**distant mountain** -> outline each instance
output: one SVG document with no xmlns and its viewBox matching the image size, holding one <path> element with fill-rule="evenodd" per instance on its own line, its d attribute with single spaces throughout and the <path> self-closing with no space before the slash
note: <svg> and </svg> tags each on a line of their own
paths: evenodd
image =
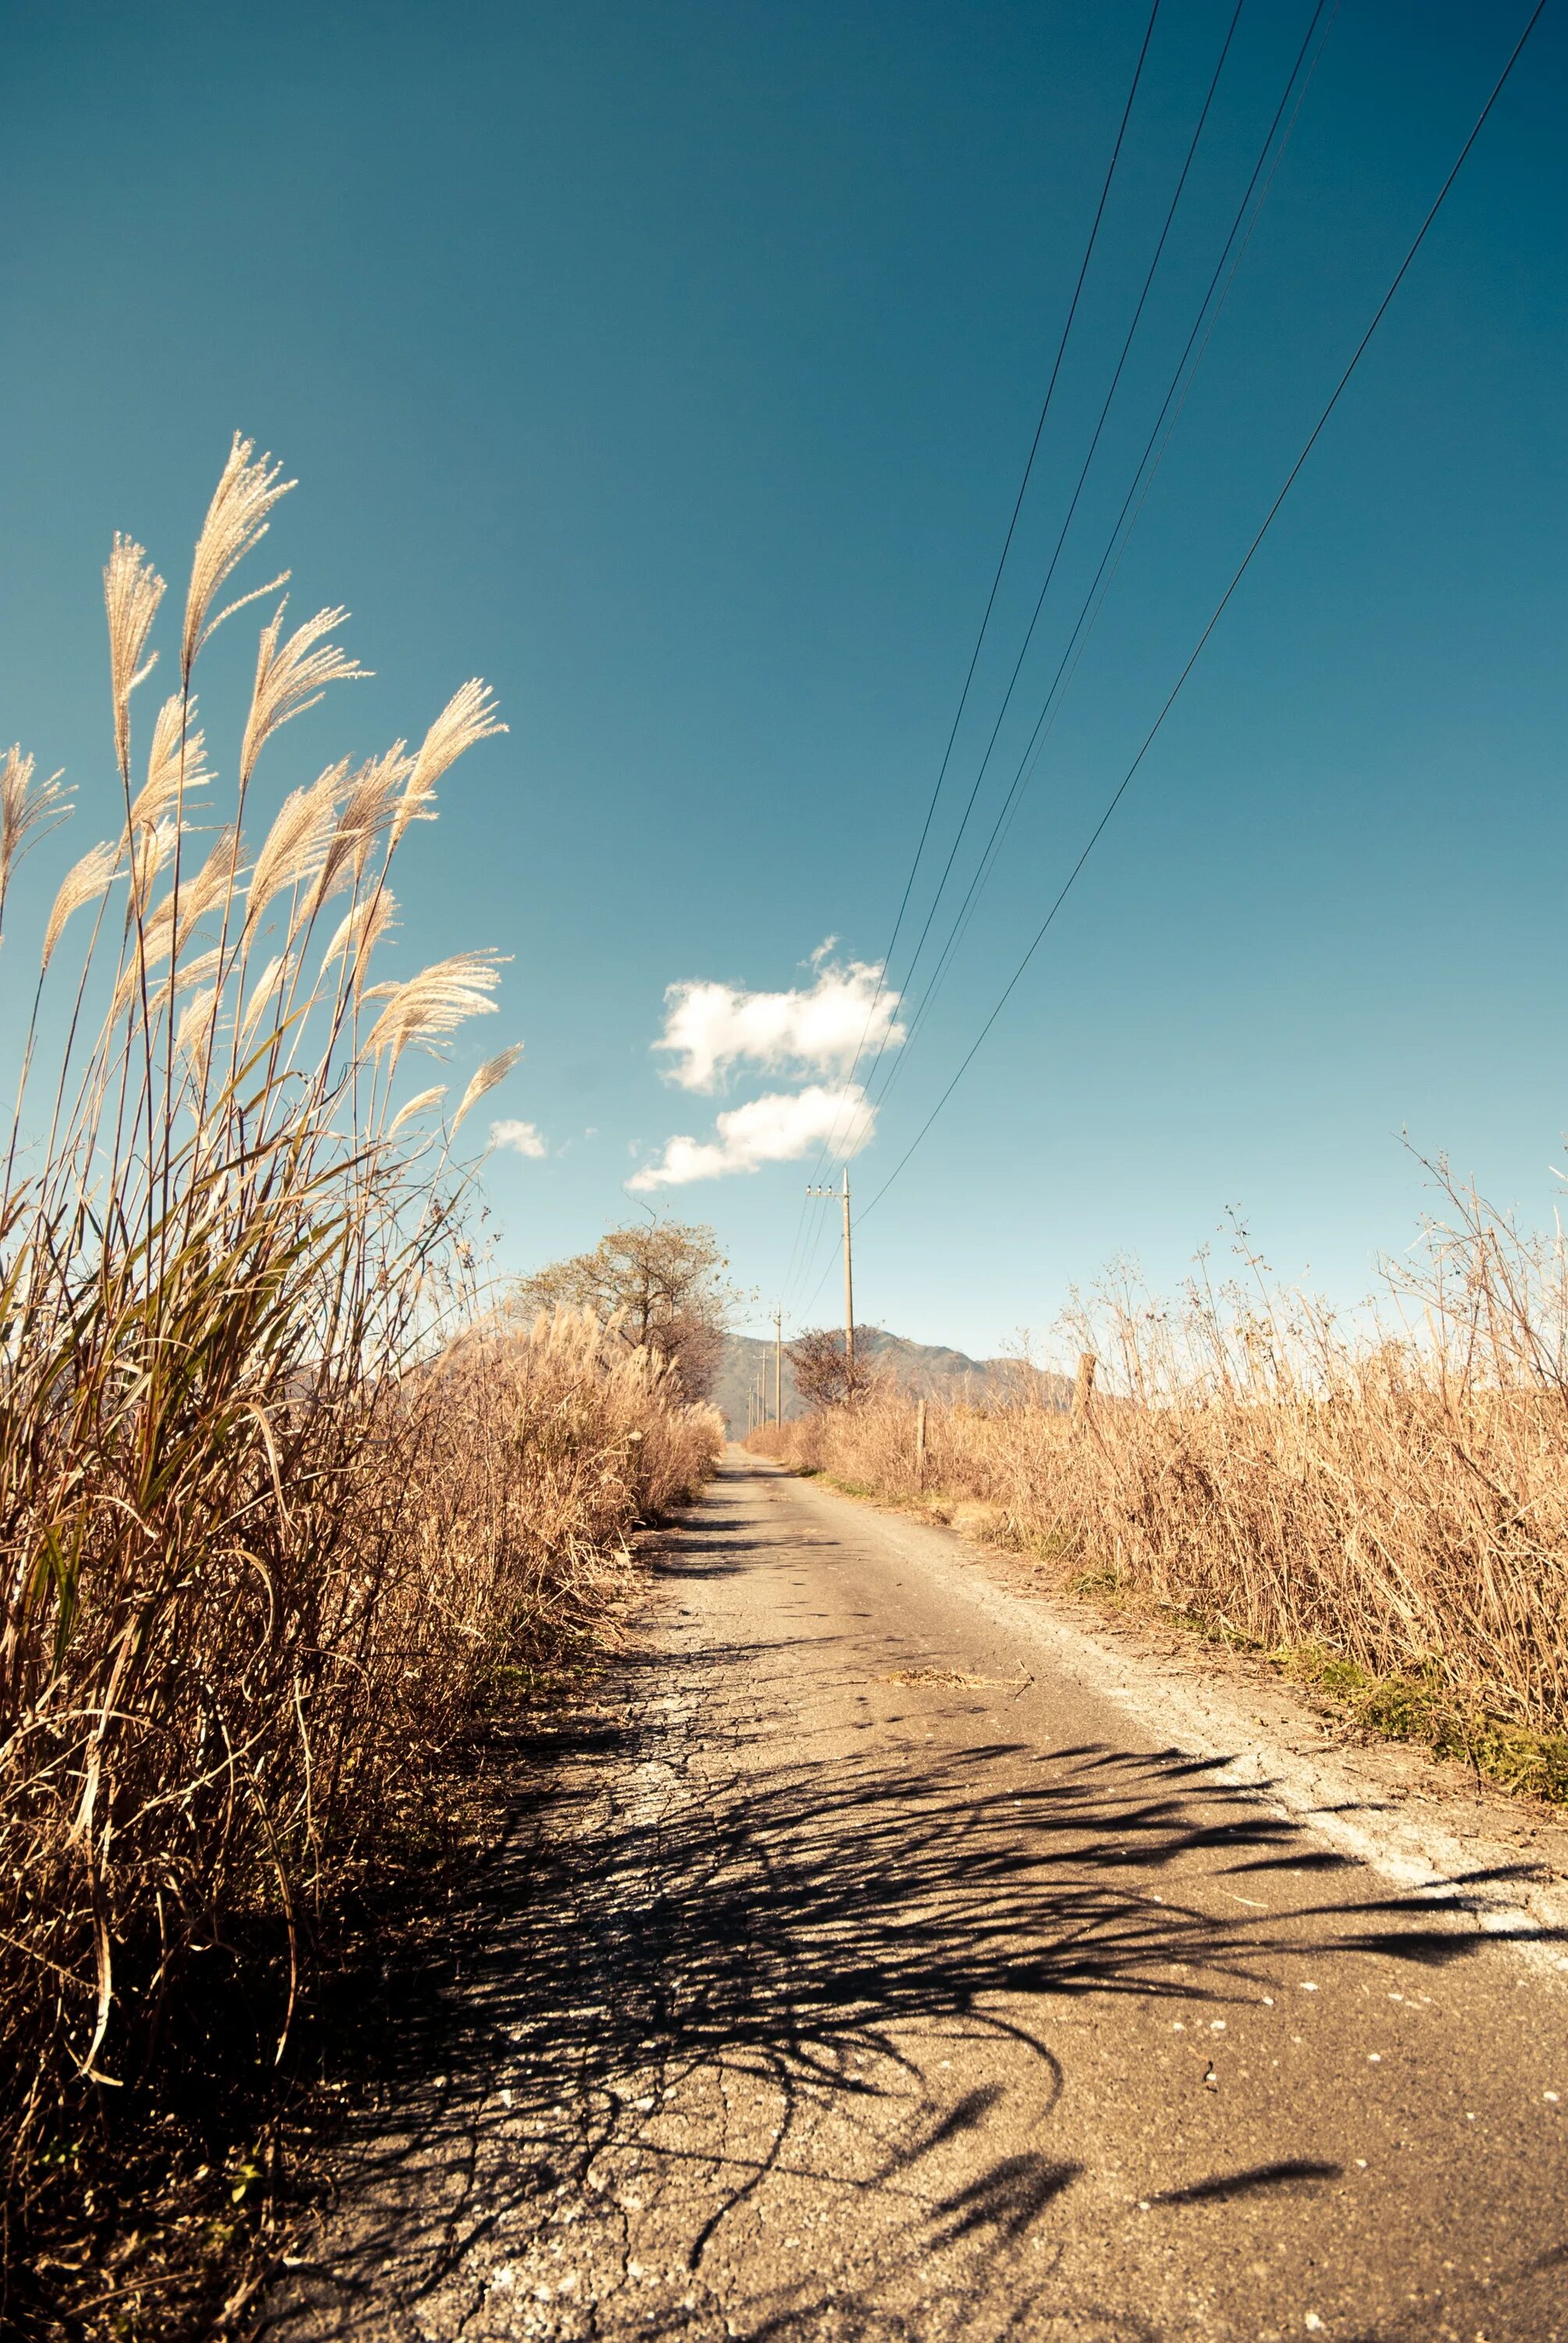
<svg viewBox="0 0 1568 2343">
<path fill-rule="evenodd" d="M 879 1329 L 858 1331 L 858 1340 L 883 1373 L 911 1398 L 927 1397 L 982 1406 L 1001 1404 L 1018 1397 L 1019 1370 L 1010 1360 L 977 1360 L 949 1347 L 922 1344 Z M 748 1396 L 765 1370 L 767 1406 L 771 1414 L 774 1385 L 774 1345 L 768 1340 L 733 1333 L 727 1338 L 714 1401 L 725 1416 L 732 1436 L 743 1437 L 748 1424 Z M 1070 1379 L 1047 1373 L 1040 1378 L 1042 1394 L 1050 1406 L 1065 1410 L 1070 1402 Z M 802 1413 L 786 1348 L 783 1364 L 783 1412 L 786 1419 Z"/>
</svg>

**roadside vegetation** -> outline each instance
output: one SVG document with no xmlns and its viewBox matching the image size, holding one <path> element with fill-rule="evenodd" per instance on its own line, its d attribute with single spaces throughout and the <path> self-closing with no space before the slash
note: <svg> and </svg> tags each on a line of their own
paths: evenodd
<svg viewBox="0 0 1568 2343">
<path fill-rule="evenodd" d="M 255 597 L 234 578 L 288 484 L 237 440 L 212 499 L 166 660 L 173 689 L 139 724 L 165 586 L 140 546 L 116 537 L 105 575 L 116 801 L 106 837 L 42 886 L 25 858 L 69 812 L 67 791 L 17 749 L 0 762 L 0 915 L 15 926 L 20 888 L 37 889 L 38 958 L 6 976 L 25 1057 L 0 1195 L 0 2158 L 5 2187 L 0 2325 L 13 2331 L 171 2335 L 220 2320 L 192 2267 L 224 2251 L 230 2229 L 210 2219 L 151 2278 L 143 2234 L 126 2238 L 126 2175 L 148 2175 L 150 2227 L 188 2167 L 230 2214 L 259 2176 L 203 2115 L 220 2066 L 266 2076 L 284 2060 L 321 1947 L 355 1896 L 434 1843 L 453 1752 L 590 1635 L 624 1579 L 628 1534 L 700 1486 L 723 1435 L 662 1354 L 584 1309 L 491 1310 L 464 1228 L 470 1174 L 453 1151 L 463 1120 L 512 1068 L 514 1050 L 489 1057 L 456 1096 L 411 1069 L 494 1001 L 498 958 L 471 946 L 410 976 L 379 977 L 372 962 L 394 921 L 391 870 L 457 759 L 500 729 L 483 684 L 464 683 L 417 744 L 336 763 L 260 813 L 283 726 L 362 670 L 333 640 L 346 613 L 327 609 L 290 628 L 276 578 L 222 810 L 196 710 L 196 673 L 216 630 Z"/>
<path fill-rule="evenodd" d="M 1349 1324 L 1307 1296 L 1277 1291 L 1253 1262 L 1242 1284 L 1217 1286 L 1201 1274 L 1171 1304 L 1119 1273 L 1071 1312 L 1063 1330 L 1081 1363 L 1076 1411 L 1060 1407 L 1062 1383 L 1020 1362 L 1013 1403 L 984 1408 L 913 1401 L 887 1387 L 753 1434 L 753 1449 L 869 1495 L 922 1509 L 1038 1555 L 1064 1584 L 1103 1602 L 1151 1604 L 1195 1629 L 1272 1657 L 1283 1671 L 1341 1701 L 1367 1728 L 1422 1741 L 1516 1789 L 1568 1803 L 1568 1263 L 1560 1240 L 1530 1238 L 1438 1166 L 1442 1213 L 1428 1226 L 1418 1265 L 1391 1272 L 1379 1311 Z"/>
<path fill-rule="evenodd" d="M 510 1307 L 524 1317 L 564 1308 L 589 1312 L 615 1345 L 642 1351 L 661 1361 L 687 1400 L 709 1400 L 720 1370 L 729 1317 L 742 1297 L 725 1277 L 729 1266 L 712 1226 L 655 1220 L 608 1231 L 592 1252 L 565 1259 L 538 1271 L 518 1288 Z"/>
<path fill-rule="evenodd" d="M 872 1346 L 879 1330 L 857 1325 L 853 1353 L 849 1351 L 842 1332 L 828 1329 L 807 1329 L 787 1347 L 796 1390 L 808 1413 L 861 1406 L 873 1396 L 886 1398 L 890 1386 L 878 1366 Z"/>
</svg>

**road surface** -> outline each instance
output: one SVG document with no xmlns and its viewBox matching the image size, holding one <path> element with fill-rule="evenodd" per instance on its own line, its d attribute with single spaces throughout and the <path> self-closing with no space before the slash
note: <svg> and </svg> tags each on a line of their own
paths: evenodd
<svg viewBox="0 0 1568 2343">
<path fill-rule="evenodd" d="M 1214 1761 L 1142 1731 L 1123 1703 L 1057 1666 L 1049 1635 L 978 1599 L 976 1568 L 951 1534 L 883 1515 L 732 1453 L 708 1499 L 654 1550 L 652 1587 L 625 1659 L 550 1748 L 548 1783 L 400 1996 L 382 2082 L 347 2121 L 337 2200 L 271 2298 L 267 2334 L 296 2338 L 772 2338 L 774 2343 L 1119 2342 L 1326 2336 L 1345 2343 L 1568 2343 L 1568 1984 L 1553 1954 L 1482 1932 L 1468 1885 L 1399 1885 Z"/>
</svg>

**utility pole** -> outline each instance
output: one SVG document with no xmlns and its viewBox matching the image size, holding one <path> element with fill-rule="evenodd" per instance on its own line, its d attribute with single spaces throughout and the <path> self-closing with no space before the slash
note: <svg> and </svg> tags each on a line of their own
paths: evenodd
<svg viewBox="0 0 1568 2343">
<path fill-rule="evenodd" d="M 781 1426 L 782 1417 L 781 1397 L 782 1379 L 782 1312 L 781 1305 L 775 1311 L 774 1383 L 774 1422 Z"/>
<path fill-rule="evenodd" d="M 852 1271 L 850 1190 L 849 1168 L 846 1161 L 843 1171 L 842 1195 L 846 1354 L 848 1378 L 852 1387 L 855 1365 L 854 1321 Z"/>
<path fill-rule="evenodd" d="M 850 1183 L 847 1162 L 843 1170 L 841 1194 L 843 1242 L 846 1366 L 848 1377 L 852 1386 L 855 1363 Z M 809 1196 L 827 1198 L 836 1194 L 833 1189 L 811 1187 L 807 1192 Z"/>
<path fill-rule="evenodd" d="M 1095 1353 L 1086 1352 L 1080 1353 L 1071 1401 L 1071 1418 L 1075 1423 L 1084 1422 L 1090 1414 L 1097 1364 Z"/>
</svg>

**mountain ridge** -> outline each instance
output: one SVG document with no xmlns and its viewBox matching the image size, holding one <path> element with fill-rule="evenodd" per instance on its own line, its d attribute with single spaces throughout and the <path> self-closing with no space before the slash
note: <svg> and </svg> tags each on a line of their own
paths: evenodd
<svg viewBox="0 0 1568 2343">
<path fill-rule="evenodd" d="M 925 1397 L 983 1407 L 999 1405 L 1018 1399 L 1019 1363 L 1002 1358 L 976 1359 L 950 1346 L 921 1343 L 882 1328 L 857 1329 L 858 1346 L 897 1387 L 912 1398 Z M 727 1335 L 712 1400 L 723 1414 L 732 1437 L 743 1437 L 749 1422 L 749 1397 L 759 1374 L 765 1374 L 766 1410 L 772 1414 L 774 1389 L 774 1344 L 771 1339 L 732 1332 Z M 1065 1410 L 1070 1400 L 1070 1381 L 1048 1372 L 1038 1378 L 1047 1405 Z M 806 1413 L 795 1385 L 786 1342 L 783 1363 L 783 1413 L 786 1419 Z"/>
</svg>

